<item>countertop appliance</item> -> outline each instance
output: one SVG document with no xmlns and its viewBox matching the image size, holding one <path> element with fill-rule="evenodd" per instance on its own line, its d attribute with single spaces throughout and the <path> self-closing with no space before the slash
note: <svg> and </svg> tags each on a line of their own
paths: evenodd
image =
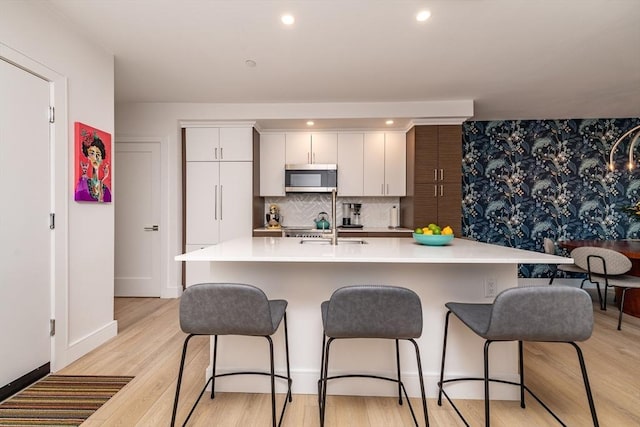
<svg viewBox="0 0 640 427">
<path fill-rule="evenodd" d="M 337 164 L 285 164 L 285 192 L 321 192 L 325 193 L 333 190 L 337 190 Z"/>
</svg>

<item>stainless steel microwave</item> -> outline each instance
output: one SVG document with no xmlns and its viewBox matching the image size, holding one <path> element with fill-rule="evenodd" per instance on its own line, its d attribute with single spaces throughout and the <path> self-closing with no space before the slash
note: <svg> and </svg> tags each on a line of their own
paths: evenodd
<svg viewBox="0 0 640 427">
<path fill-rule="evenodd" d="M 337 164 L 285 164 L 285 192 L 330 192 L 337 189 Z"/>
</svg>

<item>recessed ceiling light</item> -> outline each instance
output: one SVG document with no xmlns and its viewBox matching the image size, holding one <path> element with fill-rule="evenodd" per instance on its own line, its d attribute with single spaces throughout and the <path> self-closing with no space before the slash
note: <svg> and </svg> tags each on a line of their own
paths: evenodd
<svg viewBox="0 0 640 427">
<path fill-rule="evenodd" d="M 248 60 L 245 60 L 245 65 L 248 67 L 252 68 L 256 67 L 257 64 L 256 61 L 250 59 L 246 59 Z"/>
<path fill-rule="evenodd" d="M 281 18 L 282 23 L 286 25 L 292 25 L 295 21 L 295 19 L 293 15 L 289 14 L 283 14 Z"/>
<path fill-rule="evenodd" d="M 394 121 L 392 120 L 388 120 L 385 122 L 387 125 L 391 125 L 394 124 Z"/>
<path fill-rule="evenodd" d="M 421 10 L 416 16 L 416 20 L 420 22 L 423 22 L 427 20 L 431 16 L 431 12 L 427 10 Z"/>
<path fill-rule="evenodd" d="M 305 123 L 309 126 L 313 126 L 314 125 L 314 121 L 309 120 L 310 121 L 308 121 Z"/>
</svg>

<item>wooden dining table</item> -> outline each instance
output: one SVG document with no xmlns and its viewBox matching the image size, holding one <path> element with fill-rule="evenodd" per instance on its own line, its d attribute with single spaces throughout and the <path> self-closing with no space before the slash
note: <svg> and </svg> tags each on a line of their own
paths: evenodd
<svg viewBox="0 0 640 427">
<path fill-rule="evenodd" d="M 627 256 L 631 261 L 632 265 L 631 269 L 627 274 L 640 277 L 640 239 L 630 239 L 628 240 L 578 240 L 558 241 L 558 246 L 568 250 L 572 250 L 578 247 L 588 246 L 605 248 L 617 251 Z M 624 308 L 624 313 L 640 318 L 640 289 L 629 289 L 626 294 Z M 622 296 L 622 290 L 616 287 L 616 303 L 618 306 Z"/>
</svg>

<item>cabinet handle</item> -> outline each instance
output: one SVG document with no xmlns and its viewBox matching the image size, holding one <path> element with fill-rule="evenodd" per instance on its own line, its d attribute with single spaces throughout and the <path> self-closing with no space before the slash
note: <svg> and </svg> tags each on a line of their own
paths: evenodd
<svg viewBox="0 0 640 427">
<path fill-rule="evenodd" d="M 223 185 L 220 185 L 220 219 L 222 222 L 223 218 Z"/>
<path fill-rule="evenodd" d="M 315 152 L 313 152 L 312 155 L 312 163 L 314 163 L 315 165 L 316 161 L 315 156 Z"/>
<path fill-rule="evenodd" d="M 224 158 L 223 153 L 223 149 L 224 148 L 220 147 L 220 159 L 222 160 Z"/>
<path fill-rule="evenodd" d="M 443 169 L 440 169 L 440 179 L 442 182 L 443 178 Z"/>
<path fill-rule="evenodd" d="M 434 169 L 434 181 L 437 181 L 437 169 Z"/>
<path fill-rule="evenodd" d="M 311 163 L 310 153 L 308 151 L 307 154 L 307 163 Z"/>
<path fill-rule="evenodd" d="M 389 193 L 389 184 L 386 184 L 386 195 L 390 194 Z"/>
<path fill-rule="evenodd" d="M 440 185 L 440 197 L 444 196 L 443 195 L 443 185 Z"/>
<path fill-rule="evenodd" d="M 217 190 L 218 186 L 216 184 L 214 187 L 214 220 L 217 220 Z"/>
<path fill-rule="evenodd" d="M 384 183 L 382 183 L 381 186 L 381 194 L 384 195 Z"/>
<path fill-rule="evenodd" d="M 434 197 L 437 197 L 437 185 L 434 185 Z"/>
<path fill-rule="evenodd" d="M 216 159 L 217 161 L 218 157 L 218 148 L 216 148 L 218 147 L 214 148 L 214 159 Z"/>
</svg>

